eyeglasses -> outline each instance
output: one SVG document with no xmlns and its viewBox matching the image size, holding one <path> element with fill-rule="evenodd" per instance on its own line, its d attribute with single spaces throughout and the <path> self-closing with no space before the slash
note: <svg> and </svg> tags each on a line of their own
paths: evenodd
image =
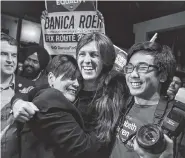
<svg viewBox="0 0 185 158">
<path fill-rule="evenodd" d="M 135 66 L 129 63 L 129 64 L 124 67 L 124 73 L 127 74 L 132 73 L 136 67 L 136 71 L 139 73 L 147 73 L 148 72 L 150 67 L 152 67 L 158 69 L 158 66 L 154 65 L 151 65 L 147 63 L 140 63 L 136 65 Z"/>
</svg>

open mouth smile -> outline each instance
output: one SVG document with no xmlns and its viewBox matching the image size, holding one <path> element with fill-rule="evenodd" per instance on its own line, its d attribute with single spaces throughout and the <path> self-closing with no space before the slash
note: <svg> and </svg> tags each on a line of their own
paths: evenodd
<svg viewBox="0 0 185 158">
<path fill-rule="evenodd" d="M 78 90 L 74 88 L 67 88 L 67 90 L 70 94 L 75 95 L 77 94 Z"/>
<path fill-rule="evenodd" d="M 131 82 L 131 84 L 133 88 L 137 88 L 141 86 L 143 84 L 140 82 Z"/>
<path fill-rule="evenodd" d="M 82 70 L 84 70 L 84 72 L 93 72 L 91 71 L 96 70 L 91 66 L 84 66 L 83 65 Z"/>
</svg>

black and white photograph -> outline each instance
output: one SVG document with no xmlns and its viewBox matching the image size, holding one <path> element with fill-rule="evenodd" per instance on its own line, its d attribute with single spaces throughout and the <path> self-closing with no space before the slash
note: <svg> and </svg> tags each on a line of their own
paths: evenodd
<svg viewBox="0 0 185 158">
<path fill-rule="evenodd" d="M 0 79 L 1 131 L 0 135 L 1 145 L 1 158 L 185 158 L 185 1 L 151 1 L 75 0 L 29 0 L 17 1 L 1 0 L 1 41 L 0 68 L 1 72 Z"/>
</svg>

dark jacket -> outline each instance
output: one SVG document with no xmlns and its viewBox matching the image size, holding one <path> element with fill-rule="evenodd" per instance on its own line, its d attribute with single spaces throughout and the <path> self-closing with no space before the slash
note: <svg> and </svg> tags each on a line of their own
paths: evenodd
<svg viewBox="0 0 185 158">
<path fill-rule="evenodd" d="M 17 128 L 18 126 L 17 122 L 15 122 L 13 116 L 11 112 L 11 105 L 12 104 L 8 103 L 1 109 L 1 132 L 3 132 L 4 133 L 1 140 L 1 154 L 2 158 L 17 158 L 21 155 L 19 155 L 20 148 L 20 142 L 18 132 L 19 129 Z M 34 83 L 31 81 L 26 79 L 19 76 L 15 76 L 15 94 L 19 95 L 20 96 L 29 92 L 34 87 Z"/>
<path fill-rule="evenodd" d="M 33 133 L 27 123 L 25 124 L 19 123 L 21 129 L 19 132 L 19 142 L 20 140 L 19 147 L 19 152 L 20 158 L 54 158 L 53 153 L 51 150 L 52 149 L 47 148 L 44 143 L 39 140 Z M 20 98 L 26 101 L 32 101 L 34 97 L 36 92 L 40 90 L 41 89 L 50 87 L 48 85 L 44 85 L 36 88 L 34 88 L 28 93 L 24 95 L 16 94 L 15 95 L 12 99 L 11 101 L 11 105 L 17 98 Z"/>
<path fill-rule="evenodd" d="M 90 157 L 96 157 L 97 152 L 100 147 L 100 144 L 95 136 L 93 132 L 89 133 L 84 133 L 84 127 L 83 120 L 80 114 L 75 106 L 65 98 L 61 92 L 55 89 L 51 88 L 41 89 L 34 97 L 33 102 L 40 110 L 29 123 L 30 126 L 33 132 L 39 139 L 45 143 L 47 147 L 52 149 L 56 158 L 62 158 L 60 157 L 68 158 L 77 157 L 81 158 Z"/>
</svg>

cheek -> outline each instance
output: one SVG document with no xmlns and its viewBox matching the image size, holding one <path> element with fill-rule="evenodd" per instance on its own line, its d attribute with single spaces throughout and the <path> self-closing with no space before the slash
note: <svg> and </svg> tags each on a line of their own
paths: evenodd
<svg viewBox="0 0 185 158">
<path fill-rule="evenodd" d="M 61 82 L 56 82 L 54 88 L 58 89 L 59 91 L 64 92 L 64 88 L 63 84 L 59 83 Z"/>
<path fill-rule="evenodd" d="M 149 89 L 154 88 L 152 89 L 157 89 L 159 85 L 159 80 L 157 78 L 153 77 L 154 78 L 148 78 L 146 84 L 148 85 L 146 85 Z"/>
<path fill-rule="evenodd" d="M 77 63 L 81 63 L 82 61 L 82 57 L 77 57 Z"/>
<path fill-rule="evenodd" d="M 23 66 L 28 65 L 28 62 L 26 60 L 23 65 Z"/>
<path fill-rule="evenodd" d="M 17 58 L 15 58 L 14 61 L 15 65 L 17 65 Z"/>
<path fill-rule="evenodd" d="M 175 88 L 177 90 L 181 87 L 178 85 L 176 85 Z"/>
<path fill-rule="evenodd" d="M 35 64 L 34 66 L 36 70 L 39 70 L 40 69 L 40 65 L 39 64 Z"/>
<path fill-rule="evenodd" d="M 101 71 L 103 69 L 103 65 L 102 61 L 98 60 L 95 60 L 94 63 L 95 64 L 97 65 L 99 71 Z"/>
<path fill-rule="evenodd" d="M 129 81 L 129 75 L 127 73 L 125 76 L 127 85 L 128 85 Z"/>
<path fill-rule="evenodd" d="M 81 60 L 79 58 L 77 61 L 78 67 L 80 67 Z"/>
<path fill-rule="evenodd" d="M 0 59 L 0 63 L 2 66 L 5 62 L 5 57 L 4 59 L 1 55 Z"/>
</svg>

